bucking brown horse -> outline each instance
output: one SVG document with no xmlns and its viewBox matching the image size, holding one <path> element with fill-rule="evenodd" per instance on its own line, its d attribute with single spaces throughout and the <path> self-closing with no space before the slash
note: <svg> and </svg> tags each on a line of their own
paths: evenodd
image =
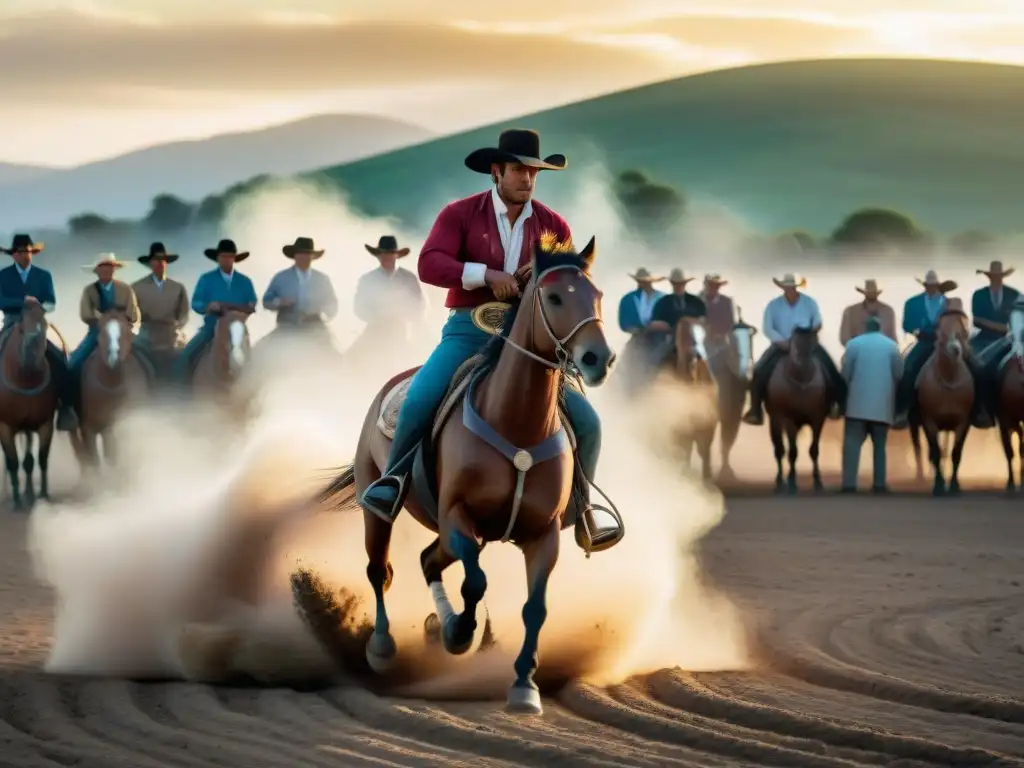
<svg viewBox="0 0 1024 768">
<path fill-rule="evenodd" d="M 1011 346 L 1009 360 L 1002 369 L 997 384 L 996 414 L 1002 443 L 1007 463 L 1007 491 L 1013 493 L 1016 489 L 1014 463 L 1013 436 L 1017 437 L 1020 458 L 1019 485 L 1024 489 L 1024 310 L 1016 307 L 1011 313 L 1009 325 L 1010 329 Z"/>
<path fill-rule="evenodd" d="M 920 456 L 920 430 L 924 431 L 934 472 L 933 495 L 956 494 L 960 491 L 958 475 L 964 444 L 971 425 L 971 417 L 976 394 L 973 377 L 965 359 L 967 348 L 967 315 L 959 309 L 947 309 L 938 318 L 934 351 L 921 370 L 916 383 L 917 406 L 911 409 L 909 424 L 915 454 Z M 940 434 L 944 432 L 953 432 L 954 438 L 951 454 L 952 470 L 948 488 L 943 473 Z"/>
<path fill-rule="evenodd" d="M 247 322 L 252 313 L 247 308 L 233 307 L 223 307 L 216 324 L 212 341 L 200 354 L 194 365 L 192 376 L 193 387 L 196 391 L 215 396 L 227 396 L 249 362 L 251 353 L 251 345 Z"/>
<path fill-rule="evenodd" d="M 112 431 L 117 415 L 124 407 L 145 401 L 153 386 L 152 371 L 133 352 L 133 338 L 131 322 L 122 310 L 114 309 L 102 314 L 98 320 L 97 348 L 83 363 L 80 377 L 79 416 L 79 428 L 71 437 L 76 454 L 85 468 L 96 469 L 100 462 L 99 442 L 102 438 L 103 458 L 109 465 L 117 460 L 116 440 Z"/>
<path fill-rule="evenodd" d="M 814 490 L 820 493 L 824 488 L 819 465 L 820 438 L 830 407 L 826 375 L 813 353 L 818 344 L 817 330 L 809 328 L 796 328 L 790 340 L 787 355 L 776 366 L 767 384 L 765 406 L 769 419 L 770 433 L 777 465 L 776 490 L 797 493 L 796 461 L 798 456 L 797 437 L 804 426 L 811 427 L 812 437 L 809 453 L 811 459 Z M 787 481 L 783 480 L 783 457 L 786 453 L 784 438 L 788 441 L 789 471 Z"/>
<path fill-rule="evenodd" d="M 521 300 L 506 313 L 502 335 L 494 338 L 471 373 L 462 395 L 435 430 L 436 496 L 418 480 L 415 469 L 406 508 L 419 523 L 440 535 L 421 554 L 422 571 L 433 595 L 445 650 L 456 655 L 469 650 L 477 627 L 477 609 L 488 583 L 478 559 L 485 542 L 511 541 L 523 551 L 529 596 L 523 608 L 525 638 L 515 664 L 516 680 L 508 692 L 507 707 L 517 713 L 541 713 L 541 699 L 534 680 L 539 634 L 546 618 L 546 587 L 559 555 L 560 534 L 572 491 L 574 458 L 559 416 L 559 393 L 564 384 L 566 365 L 571 360 L 588 386 L 603 384 L 616 358 L 604 335 L 601 307 L 602 294 L 589 277 L 595 252 L 594 239 L 578 254 L 567 247 L 534 251 L 531 280 L 524 286 Z M 366 647 L 367 660 L 376 672 L 392 668 L 398 650 L 390 630 L 384 597 L 393 573 L 388 557 L 393 525 L 364 510 L 369 579 L 376 597 L 375 629 Z M 379 475 L 388 458 L 389 442 L 378 426 L 383 400 L 396 382 L 392 380 L 373 400 L 364 422 L 354 461 L 325 492 L 325 499 L 355 487 L 357 498 Z M 465 573 L 461 591 L 465 610 L 455 614 L 442 581 L 442 572 L 458 559 Z M 421 501 L 428 495 L 437 499 L 438 520 L 427 513 Z M 311 614 L 313 606 L 304 606 L 296 575 L 292 582 L 301 611 Z"/>
<path fill-rule="evenodd" d="M 26 299 L 19 322 L 11 328 L 3 342 L 3 350 L 0 354 L 0 442 L 4 452 L 7 475 L 10 481 L 14 506 L 20 510 L 35 499 L 33 476 L 35 461 L 32 454 L 32 434 L 39 434 L 38 460 L 40 472 L 39 498 L 48 499 L 48 463 L 54 431 L 54 421 L 58 399 L 58 385 L 46 356 L 48 324 L 43 306 L 35 299 Z M 25 494 L 23 498 L 19 478 L 19 460 L 16 436 L 26 434 L 26 449 L 22 464 L 25 474 Z"/>
</svg>

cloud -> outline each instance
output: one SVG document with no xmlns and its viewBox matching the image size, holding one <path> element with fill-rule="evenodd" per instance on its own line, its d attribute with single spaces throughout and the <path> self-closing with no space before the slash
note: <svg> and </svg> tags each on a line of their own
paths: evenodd
<svg viewBox="0 0 1024 768">
<path fill-rule="evenodd" d="M 442 25 L 369 22 L 353 23 L 293 23 L 137 24 L 91 16 L 52 13 L 18 18 L 4 24 L 5 43 L 0 47 L 0 71 L 19 73 L 17 77 L 0 78 L 0 100 L 28 98 L 60 98 L 64 103 L 116 105 L 119 95 L 155 90 L 293 95 L 346 89 L 409 88 L 440 82 L 487 82 L 499 89 L 535 83 L 537 90 L 570 82 L 576 88 L 598 83 L 613 88 L 673 75 L 678 67 L 655 52 L 619 49 L 549 37 L 527 37 L 469 31 Z"/>
</svg>

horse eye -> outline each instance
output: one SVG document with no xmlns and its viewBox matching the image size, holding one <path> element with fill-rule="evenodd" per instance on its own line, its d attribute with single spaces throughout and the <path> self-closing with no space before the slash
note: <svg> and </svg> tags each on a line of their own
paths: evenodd
<svg viewBox="0 0 1024 768">
<path fill-rule="evenodd" d="M 548 295 L 548 300 L 552 305 L 557 306 L 562 306 L 562 299 L 560 295 L 556 293 Z"/>
</svg>

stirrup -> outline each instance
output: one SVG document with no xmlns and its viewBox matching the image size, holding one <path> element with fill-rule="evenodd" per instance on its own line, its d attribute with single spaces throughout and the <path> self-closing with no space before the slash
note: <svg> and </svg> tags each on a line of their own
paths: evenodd
<svg viewBox="0 0 1024 768">
<path fill-rule="evenodd" d="M 579 500 L 584 502 L 583 508 L 579 510 L 576 525 L 577 532 L 581 526 L 585 537 L 583 542 L 579 542 L 578 532 L 577 540 L 584 549 L 586 559 L 590 559 L 592 553 L 604 551 L 619 543 L 625 537 L 625 528 L 623 518 L 609 497 L 595 483 L 589 483 L 590 487 L 597 491 L 609 506 L 591 504 L 584 499 Z M 614 519 L 617 525 L 614 537 L 608 540 L 595 542 L 593 533 L 587 521 L 587 514 L 596 510 L 607 513 Z"/>
<path fill-rule="evenodd" d="M 362 508 L 369 511 L 380 519 L 390 524 L 394 523 L 403 506 L 406 488 L 406 477 L 403 475 L 384 474 L 370 485 L 361 495 L 359 499 L 359 503 Z M 385 480 L 397 482 L 398 486 L 396 499 L 391 509 L 389 510 L 390 514 L 384 514 L 381 510 L 377 509 L 375 504 L 366 504 L 366 493 Z"/>
</svg>

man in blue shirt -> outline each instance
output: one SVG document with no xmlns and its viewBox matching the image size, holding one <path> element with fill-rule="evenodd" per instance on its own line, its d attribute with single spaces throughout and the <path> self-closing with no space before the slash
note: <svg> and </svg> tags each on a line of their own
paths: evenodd
<svg viewBox="0 0 1024 768">
<path fill-rule="evenodd" d="M 51 273 L 33 265 L 33 256 L 45 250 L 42 243 L 35 244 L 29 234 L 15 234 L 10 249 L 0 248 L 3 252 L 13 256 L 15 264 L 0 270 L 0 309 L 3 313 L 3 334 L 20 321 L 22 309 L 26 299 L 33 299 L 39 302 L 47 312 L 52 312 L 56 304 L 54 284 Z M 69 372 L 66 353 L 54 343 L 48 340 L 46 358 L 51 368 L 51 374 L 58 383 L 59 405 L 57 428 L 63 431 L 72 431 L 79 426 L 73 407 L 72 381 Z"/>
<path fill-rule="evenodd" d="M 186 346 L 177 360 L 177 379 L 183 383 L 187 383 L 194 363 L 212 340 L 219 315 L 225 310 L 235 310 L 252 313 L 259 301 L 252 282 L 247 276 L 235 271 L 235 265 L 248 258 L 249 252 L 239 252 L 233 240 L 222 239 L 216 248 L 210 248 L 203 251 L 207 258 L 217 262 L 218 268 L 201 275 L 194 290 L 191 305 L 192 310 L 204 318 L 202 327 Z"/>
<path fill-rule="evenodd" d="M 915 402 L 916 380 L 923 366 L 934 350 L 938 318 L 946 309 L 962 309 L 960 299 L 947 298 L 946 294 L 957 288 L 957 283 L 951 280 L 940 281 L 935 270 L 929 270 L 923 280 L 918 280 L 925 291 L 905 301 L 902 327 L 904 332 L 916 336 L 917 342 L 905 358 L 904 371 L 897 393 L 894 428 L 901 429 L 907 427 L 910 410 Z M 964 359 L 974 377 L 976 392 L 982 393 L 982 397 L 975 397 L 975 412 L 971 420 L 975 427 L 984 428 L 992 426 L 985 402 L 982 372 L 975 357 L 969 353 Z"/>
</svg>

